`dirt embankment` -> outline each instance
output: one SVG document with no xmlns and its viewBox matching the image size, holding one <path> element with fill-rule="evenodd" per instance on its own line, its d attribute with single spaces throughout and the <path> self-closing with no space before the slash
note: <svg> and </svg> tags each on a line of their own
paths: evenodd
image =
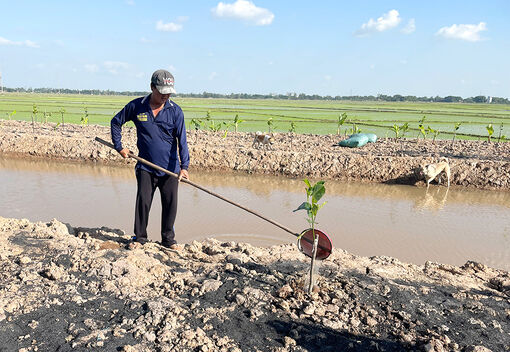
<svg viewBox="0 0 510 352">
<path fill-rule="evenodd" d="M 423 266 L 402 263 L 389 257 L 358 257 L 338 249 L 320 265 L 317 290 L 310 296 L 303 291 L 310 262 L 292 244 L 260 249 L 247 244 L 209 240 L 188 244 L 181 252 L 169 251 L 155 242 L 133 250 L 126 248 L 129 237 L 117 230 L 105 228 L 75 228 L 57 221 L 32 223 L 26 220 L 0 218 L 0 351 L 92 351 L 345 351 L 510 351 L 510 276 L 508 272 L 489 268 L 479 263 L 469 262 L 460 267 L 428 262 Z"/>
<path fill-rule="evenodd" d="M 379 139 L 376 143 L 353 149 L 336 146 L 342 137 L 327 135 L 295 135 L 287 133 L 279 133 L 274 136 L 273 150 L 259 150 L 251 147 L 254 133 L 228 133 L 224 139 L 224 132 L 188 131 L 188 141 L 191 158 L 191 171 L 197 171 L 201 169 L 218 170 L 235 170 L 244 172 L 329 179 L 411 184 L 423 183 L 414 171 L 421 165 L 439 161 L 440 157 L 448 157 L 452 171 L 452 185 L 477 188 L 510 190 L 510 143 L 489 143 L 485 141 L 448 141 Z M 116 152 L 93 140 L 97 136 L 110 141 L 109 127 L 67 125 L 56 128 L 54 124 L 36 124 L 33 128 L 31 123 L 5 120 L 0 123 L 0 152 L 6 154 L 75 160 L 85 160 L 112 163 L 126 163 Z M 136 133 L 134 128 L 123 128 L 123 144 L 136 152 Z"/>
</svg>

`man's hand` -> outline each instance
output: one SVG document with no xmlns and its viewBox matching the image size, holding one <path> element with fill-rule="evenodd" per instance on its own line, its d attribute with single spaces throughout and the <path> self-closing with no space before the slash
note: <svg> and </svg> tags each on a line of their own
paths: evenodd
<svg viewBox="0 0 510 352">
<path fill-rule="evenodd" d="M 189 181 L 189 175 L 187 170 L 183 169 L 181 169 L 179 173 L 178 181 L 181 181 L 182 178 L 188 179 Z"/>
<path fill-rule="evenodd" d="M 128 154 L 130 153 L 129 149 L 125 148 L 123 148 L 123 149 L 119 151 L 119 154 L 124 158 L 128 158 L 129 155 Z"/>
</svg>

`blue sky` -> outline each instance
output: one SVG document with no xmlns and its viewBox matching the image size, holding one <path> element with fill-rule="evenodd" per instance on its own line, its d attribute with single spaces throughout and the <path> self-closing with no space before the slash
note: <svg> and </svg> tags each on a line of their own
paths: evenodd
<svg viewBox="0 0 510 352">
<path fill-rule="evenodd" d="M 282 94 L 290 92 L 325 95 L 357 95 L 394 94 L 428 96 L 459 95 L 465 97 L 479 95 L 510 97 L 510 1 L 456 1 L 348 1 L 332 0 L 306 1 L 232 0 L 144 1 L 140 0 L 76 1 L 56 1 L 0 0 L 0 69 L 3 84 L 8 87 L 45 87 L 78 89 L 149 90 L 150 75 L 158 68 L 167 68 L 174 74 L 177 92 L 194 92 Z"/>
</svg>

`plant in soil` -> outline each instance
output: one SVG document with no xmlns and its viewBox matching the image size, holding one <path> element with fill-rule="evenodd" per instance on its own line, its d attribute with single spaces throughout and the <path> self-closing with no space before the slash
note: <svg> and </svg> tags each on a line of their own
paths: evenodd
<svg viewBox="0 0 510 352">
<path fill-rule="evenodd" d="M 439 130 L 432 129 L 429 125 L 427 128 L 427 132 L 432 134 L 434 135 L 433 139 L 433 143 L 435 143 L 435 141 L 440 132 Z"/>
<path fill-rule="evenodd" d="M 16 114 L 16 110 L 14 110 L 10 113 L 6 112 L 6 116 L 7 116 L 10 121 L 12 117 L 14 117 L 12 116 Z"/>
<path fill-rule="evenodd" d="M 426 138 L 426 131 L 424 127 L 424 122 L 426 118 L 426 116 L 423 116 L 422 119 L 419 120 L 419 123 L 418 128 L 423 137 L 424 141 Z M 417 137 L 417 141 L 419 138 L 419 134 Z"/>
<path fill-rule="evenodd" d="M 237 114 L 236 114 L 233 121 L 234 126 L 234 130 L 237 134 L 238 130 L 238 125 L 243 122 L 245 121 L 241 119 L 239 119 L 239 115 Z"/>
<path fill-rule="evenodd" d="M 501 140 L 503 127 L 504 126 L 502 122 L 500 125 L 499 132 L 498 141 L 498 145 L 499 144 Z"/>
<path fill-rule="evenodd" d="M 490 124 L 486 126 L 486 128 L 488 135 L 488 142 L 491 142 L 491 138 L 494 132 L 494 128 L 493 128 L 492 124 Z"/>
<path fill-rule="evenodd" d="M 308 292 L 311 294 L 315 283 L 314 278 L 314 267 L 318 244 L 318 236 L 315 235 L 315 226 L 317 223 L 316 219 L 318 211 L 327 203 L 325 202 L 319 205 L 318 201 L 322 198 L 325 193 L 325 187 L 324 185 L 325 181 L 319 181 L 312 186 L 308 179 L 303 180 L 307 187 L 305 188 L 307 199 L 307 201 L 302 203 L 294 212 L 300 210 L 306 210 L 307 214 L 307 218 L 306 219 L 312 229 L 313 243 L 313 248 L 311 260 L 310 277 Z M 297 237 L 299 240 L 306 231 Z"/>
<path fill-rule="evenodd" d="M 37 110 L 37 106 L 34 102 L 32 109 L 32 116 L 31 114 L 32 120 L 32 127 L 34 135 L 34 139 L 35 137 L 35 128 L 34 121 L 37 117 L 38 109 Z"/>
<path fill-rule="evenodd" d="M 409 129 L 409 125 L 408 122 L 405 122 L 401 127 L 400 125 L 400 129 L 402 133 L 401 136 L 401 138 L 404 138 L 406 133 Z"/>
<path fill-rule="evenodd" d="M 89 113 L 88 115 L 88 110 L 87 106 L 84 106 L 84 115 L 81 117 L 80 122 L 82 126 L 84 126 L 88 125 L 88 119 Z"/>
<path fill-rule="evenodd" d="M 62 107 L 57 111 L 61 114 L 62 126 L 64 126 L 64 115 L 66 112 L 66 110 Z"/>
<path fill-rule="evenodd" d="M 296 133 L 296 126 L 295 122 L 291 122 L 290 125 L 289 132 L 293 134 Z"/>
<path fill-rule="evenodd" d="M 397 124 L 393 124 L 392 128 L 391 126 L 391 131 L 394 132 L 396 140 L 397 139 L 398 139 L 400 135 L 400 128 Z"/>
<path fill-rule="evenodd" d="M 459 123 L 455 123 L 454 127 L 454 131 L 453 135 L 452 144 L 452 146 L 455 140 L 456 134 L 461 125 L 460 121 Z"/>
<path fill-rule="evenodd" d="M 341 127 L 345 122 L 347 118 L 347 114 L 344 112 L 338 117 L 337 126 L 337 135 L 341 134 L 340 133 L 340 129 Z"/>
<path fill-rule="evenodd" d="M 272 129 L 276 128 L 275 127 L 273 122 L 273 118 L 269 118 L 267 121 L 267 122 L 269 133 L 271 133 Z"/>
</svg>

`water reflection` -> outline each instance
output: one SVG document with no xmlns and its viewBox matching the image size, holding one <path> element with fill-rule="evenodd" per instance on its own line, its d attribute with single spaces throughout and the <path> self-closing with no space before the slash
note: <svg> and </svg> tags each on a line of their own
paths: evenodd
<svg viewBox="0 0 510 352">
<path fill-rule="evenodd" d="M 330 236 L 334 245 L 359 255 L 386 255 L 396 257 L 403 261 L 421 264 L 428 260 L 460 265 L 469 260 L 476 260 L 494 266 L 510 269 L 510 192 L 500 192 L 454 189 L 433 185 L 429 188 L 400 185 L 345 183 L 327 180 L 324 200 L 328 202 L 318 215 L 319 228 Z M 132 163 L 121 166 L 107 166 L 94 164 L 0 158 L 0 216 L 46 220 L 57 218 L 75 226 L 120 228 L 128 233 L 132 232 L 136 186 Z M 240 209 L 187 185 L 182 185 L 179 191 L 180 198 L 176 226 L 178 240 L 185 243 L 213 236 L 226 241 L 243 241 L 262 246 L 291 242 L 296 239 L 272 225 Z M 292 212 L 306 197 L 302 180 L 277 177 L 219 172 L 198 172 L 191 169 L 190 174 L 193 181 L 280 223 L 298 233 L 308 227 L 304 213 Z M 158 241 L 160 224 L 160 201 L 156 192 L 149 222 L 149 236 Z"/>
<path fill-rule="evenodd" d="M 416 199 L 415 203 L 414 208 L 418 210 L 427 210 L 436 211 L 440 210 L 445 206 L 447 199 L 449 188 L 436 187 L 435 191 L 430 188 L 426 188 L 424 192 L 423 198 Z"/>
</svg>

